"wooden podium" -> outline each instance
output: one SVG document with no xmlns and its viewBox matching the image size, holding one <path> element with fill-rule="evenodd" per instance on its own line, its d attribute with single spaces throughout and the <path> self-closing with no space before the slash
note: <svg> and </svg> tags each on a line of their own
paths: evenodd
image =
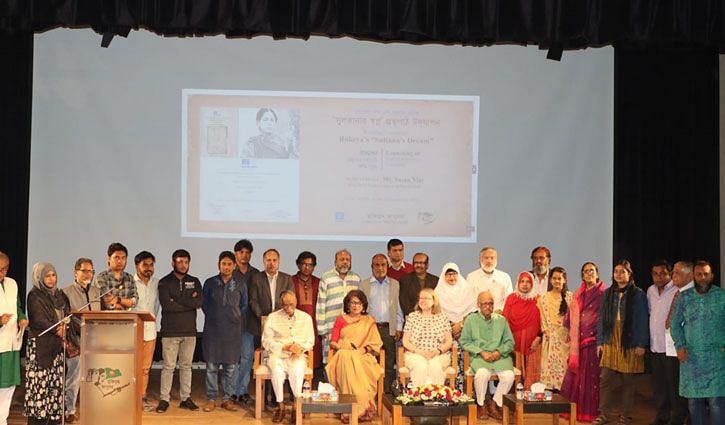
<svg viewBox="0 0 725 425">
<path fill-rule="evenodd" d="M 73 314 L 81 319 L 80 399 L 80 416 L 82 425 L 110 423 L 117 425 L 141 425 L 142 405 L 142 350 L 145 321 L 156 321 L 151 313 L 140 311 L 74 311 Z"/>
</svg>

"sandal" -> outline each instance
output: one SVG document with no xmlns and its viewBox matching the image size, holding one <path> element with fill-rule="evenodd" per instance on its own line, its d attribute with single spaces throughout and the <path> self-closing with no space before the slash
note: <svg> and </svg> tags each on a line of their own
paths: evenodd
<svg viewBox="0 0 725 425">
<path fill-rule="evenodd" d="M 593 420 L 592 425 L 604 425 L 609 423 L 609 419 L 606 415 L 602 414 L 601 414 Z"/>
<path fill-rule="evenodd" d="M 370 413 L 367 411 L 357 418 L 359 423 L 366 422 L 370 422 L 374 419 L 373 418 Z"/>
</svg>

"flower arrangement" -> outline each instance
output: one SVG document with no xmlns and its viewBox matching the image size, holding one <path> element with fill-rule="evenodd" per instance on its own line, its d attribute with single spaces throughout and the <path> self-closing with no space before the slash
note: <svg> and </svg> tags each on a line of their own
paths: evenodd
<svg viewBox="0 0 725 425">
<path fill-rule="evenodd" d="M 400 395 L 396 397 L 396 402 L 404 405 L 411 404 L 422 404 L 426 402 L 435 402 L 452 405 L 459 404 L 465 404 L 472 403 L 473 399 L 459 390 L 455 390 L 450 387 L 442 385 L 427 384 L 421 387 L 408 389 L 404 389 Z"/>
</svg>

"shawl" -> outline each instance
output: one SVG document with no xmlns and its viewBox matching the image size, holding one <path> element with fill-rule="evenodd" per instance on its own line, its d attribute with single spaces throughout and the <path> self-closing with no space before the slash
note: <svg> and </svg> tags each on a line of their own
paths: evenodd
<svg viewBox="0 0 725 425">
<path fill-rule="evenodd" d="M 533 277 L 530 272 L 521 272 L 517 280 L 517 286 L 516 291 L 508 296 L 505 303 L 503 314 L 507 319 L 511 330 L 514 336 L 516 346 L 515 350 L 525 354 L 529 352 L 531 344 L 541 331 L 541 318 L 537 303 L 538 301 L 538 296 L 531 296 L 527 297 L 519 292 L 519 285 L 523 277 L 529 277 L 533 281 Z"/>
<path fill-rule="evenodd" d="M 609 341 L 613 334 L 616 321 L 617 309 L 620 309 L 621 331 L 621 349 L 624 350 L 631 347 L 632 333 L 633 313 L 635 298 L 635 291 L 638 289 L 632 279 L 624 288 L 620 288 L 615 281 L 605 292 L 603 301 L 604 305 L 603 314 L 599 317 L 602 330 L 602 336 L 605 341 Z M 621 299 L 618 298 L 620 293 L 623 294 Z M 621 311 L 623 306 L 625 311 Z"/>
<path fill-rule="evenodd" d="M 587 285 L 583 281 L 580 286 L 574 294 L 569 307 L 568 316 L 570 325 L 569 329 L 570 343 L 570 348 L 568 362 L 569 369 L 576 373 L 579 365 L 579 354 L 580 344 L 585 342 L 579 340 L 580 323 L 581 313 L 584 307 L 583 302 L 583 298 Z M 600 279 L 590 290 L 598 292 L 601 296 L 605 291 L 604 283 Z"/>
<path fill-rule="evenodd" d="M 460 273 L 458 266 L 454 263 L 446 263 L 443 267 L 435 291 L 440 301 L 441 309 L 448 317 L 451 322 L 460 322 L 470 313 L 477 310 L 477 296 L 473 287 L 467 283 Z M 453 285 L 448 284 L 445 280 L 445 274 L 448 269 L 453 269 L 458 273 L 457 282 Z"/>
</svg>

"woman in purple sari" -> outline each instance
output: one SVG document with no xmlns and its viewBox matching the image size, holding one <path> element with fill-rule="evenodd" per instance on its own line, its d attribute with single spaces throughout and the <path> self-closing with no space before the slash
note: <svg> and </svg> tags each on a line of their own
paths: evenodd
<svg viewBox="0 0 725 425">
<path fill-rule="evenodd" d="M 581 271 L 583 282 L 575 293 L 563 325 L 569 328 L 570 352 L 568 360 L 568 368 L 561 389 L 561 394 L 568 399 L 577 404 L 577 421 L 584 422 L 591 422 L 598 416 L 599 398 L 599 385 L 600 369 L 596 341 L 599 306 L 606 288 L 603 282 L 599 280 L 597 265 L 588 261 L 582 267 Z"/>
</svg>

